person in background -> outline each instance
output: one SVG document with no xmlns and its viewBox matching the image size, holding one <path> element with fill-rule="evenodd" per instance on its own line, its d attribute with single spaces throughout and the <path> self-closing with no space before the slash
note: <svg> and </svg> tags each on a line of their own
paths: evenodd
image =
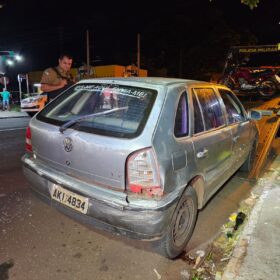
<svg viewBox="0 0 280 280">
<path fill-rule="evenodd" d="M 58 66 L 49 68 L 44 71 L 41 78 L 41 90 L 45 93 L 47 93 L 48 98 L 48 102 L 55 98 L 56 97 L 70 86 L 74 84 L 75 81 L 70 72 L 73 60 L 72 56 L 68 54 L 61 54 L 58 61 Z"/>
<path fill-rule="evenodd" d="M 10 101 L 9 103 L 11 95 L 9 91 L 5 88 L 4 87 L 2 93 L 1 91 L 2 101 L 3 99 L 2 105 L 3 110 L 8 110 L 9 112 L 10 108 Z"/>
</svg>

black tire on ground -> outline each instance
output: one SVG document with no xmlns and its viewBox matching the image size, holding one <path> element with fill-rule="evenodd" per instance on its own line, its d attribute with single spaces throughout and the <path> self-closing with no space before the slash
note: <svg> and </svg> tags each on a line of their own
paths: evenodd
<svg viewBox="0 0 280 280">
<path fill-rule="evenodd" d="M 261 97 L 268 98 L 275 96 L 277 92 L 277 87 L 274 81 L 270 80 L 267 80 L 262 82 L 258 91 L 258 92 Z"/>
<path fill-rule="evenodd" d="M 37 112 L 27 112 L 30 117 L 33 117 L 36 113 Z"/>
<path fill-rule="evenodd" d="M 240 168 L 241 171 L 249 173 L 252 169 L 254 165 L 256 156 L 257 148 L 257 140 L 255 140 L 251 150 L 249 153 L 247 158 Z"/>
<path fill-rule="evenodd" d="M 195 190 L 190 186 L 188 186 L 179 201 L 173 214 L 170 225 L 166 232 L 164 236 L 161 240 L 158 248 L 160 254 L 168 258 L 172 259 L 176 257 L 183 251 L 193 232 L 196 221 L 197 213 L 197 198 Z"/>
</svg>

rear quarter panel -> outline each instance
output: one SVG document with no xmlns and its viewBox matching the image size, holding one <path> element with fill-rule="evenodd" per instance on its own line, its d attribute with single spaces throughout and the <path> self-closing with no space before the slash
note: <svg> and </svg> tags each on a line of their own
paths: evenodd
<svg viewBox="0 0 280 280">
<path fill-rule="evenodd" d="M 180 84 L 182 85 L 169 86 L 167 90 L 167 94 L 154 135 L 153 142 L 153 147 L 155 151 L 159 165 L 161 182 L 164 188 L 164 192 L 170 193 L 175 190 L 184 189 L 189 180 L 193 176 L 194 168 L 192 164 L 193 160 L 193 149 L 191 137 L 189 136 L 178 138 L 174 137 L 174 125 L 177 107 L 181 94 L 186 91 L 185 84 Z"/>
</svg>

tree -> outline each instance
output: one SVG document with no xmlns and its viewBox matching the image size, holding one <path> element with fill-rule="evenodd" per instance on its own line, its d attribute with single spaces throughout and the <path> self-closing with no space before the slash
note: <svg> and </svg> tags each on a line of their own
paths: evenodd
<svg viewBox="0 0 280 280">
<path fill-rule="evenodd" d="M 251 9 L 256 8 L 259 2 L 259 0 L 241 0 L 241 4 L 242 3 L 249 6 L 250 8 Z"/>
</svg>

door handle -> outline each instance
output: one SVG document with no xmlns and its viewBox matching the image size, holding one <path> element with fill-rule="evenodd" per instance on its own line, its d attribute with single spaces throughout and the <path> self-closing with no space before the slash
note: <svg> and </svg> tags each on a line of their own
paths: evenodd
<svg viewBox="0 0 280 280">
<path fill-rule="evenodd" d="M 237 140 L 241 137 L 239 136 L 235 136 L 234 138 L 233 136 L 233 141 L 236 142 L 237 142 Z"/>
<path fill-rule="evenodd" d="M 197 156 L 197 158 L 203 158 L 207 156 L 208 155 L 208 151 L 205 147 L 203 150 L 204 151 L 201 151 L 196 154 Z"/>
</svg>

